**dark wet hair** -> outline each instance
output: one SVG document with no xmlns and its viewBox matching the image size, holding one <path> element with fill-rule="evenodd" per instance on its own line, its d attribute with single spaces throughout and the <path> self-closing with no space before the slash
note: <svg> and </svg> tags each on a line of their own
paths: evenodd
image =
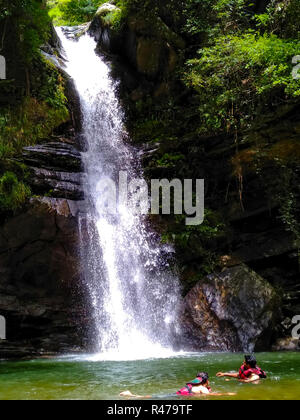
<svg viewBox="0 0 300 420">
<path fill-rule="evenodd" d="M 200 372 L 198 373 L 197 374 L 197 378 L 202 380 L 201 385 L 207 383 L 208 379 L 209 381 L 209 377 L 208 373 L 204 372 Z"/>
<path fill-rule="evenodd" d="M 253 355 L 246 355 L 245 357 L 245 361 L 251 368 L 255 368 L 257 366 L 257 362 L 255 356 Z"/>
</svg>

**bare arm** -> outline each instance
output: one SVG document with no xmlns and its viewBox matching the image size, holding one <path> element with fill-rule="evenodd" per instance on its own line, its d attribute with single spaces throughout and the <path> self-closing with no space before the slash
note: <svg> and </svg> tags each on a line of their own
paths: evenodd
<svg viewBox="0 0 300 420">
<path fill-rule="evenodd" d="M 198 394 L 193 394 L 198 397 L 213 396 L 218 396 L 216 397 L 223 396 L 234 396 L 238 394 L 236 393 L 223 393 L 211 392 L 207 394 L 202 393 Z"/>
<path fill-rule="evenodd" d="M 257 375 L 252 375 L 252 376 L 246 379 L 239 379 L 239 382 L 245 383 L 249 383 L 256 382 L 260 380 L 260 377 Z"/>
<path fill-rule="evenodd" d="M 215 396 L 234 396 L 238 394 L 236 393 L 210 393 L 210 395 Z"/>
<path fill-rule="evenodd" d="M 238 379 L 239 378 L 239 374 L 237 373 L 224 373 L 220 372 L 215 376 L 220 377 L 229 377 Z"/>
<path fill-rule="evenodd" d="M 125 392 L 121 392 L 120 395 L 121 397 L 132 398 L 150 398 L 152 397 L 148 395 L 146 396 L 142 396 L 133 394 L 129 391 L 123 391 Z"/>
</svg>

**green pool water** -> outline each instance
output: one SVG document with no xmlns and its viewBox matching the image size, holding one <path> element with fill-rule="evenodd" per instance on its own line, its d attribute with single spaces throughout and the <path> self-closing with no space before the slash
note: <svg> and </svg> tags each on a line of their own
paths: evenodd
<svg viewBox="0 0 300 420">
<path fill-rule="evenodd" d="M 221 353 L 207 354 L 196 353 L 176 356 L 165 359 L 156 359 L 133 361 L 93 361 L 86 357 L 65 357 L 49 360 L 38 360 L 14 362 L 0 362 L 0 400 L 103 400 L 120 399 L 119 395 L 120 391 L 128 390 L 145 395 L 151 394 L 154 399 L 168 399 L 179 400 L 184 398 L 175 395 L 176 391 L 183 386 L 186 382 L 194 377 L 197 371 L 208 371 L 211 377 L 211 385 L 214 391 L 223 392 L 237 392 L 236 397 L 221 397 L 228 399 L 300 399 L 300 353 L 262 353 L 257 355 L 261 367 L 267 371 L 269 379 L 262 381 L 259 385 L 249 384 L 241 384 L 234 380 L 227 382 L 223 379 L 214 377 L 216 372 L 235 370 L 240 366 L 243 356 L 239 354 L 225 354 Z M 219 399 L 220 397 L 209 396 L 205 399 Z"/>
</svg>

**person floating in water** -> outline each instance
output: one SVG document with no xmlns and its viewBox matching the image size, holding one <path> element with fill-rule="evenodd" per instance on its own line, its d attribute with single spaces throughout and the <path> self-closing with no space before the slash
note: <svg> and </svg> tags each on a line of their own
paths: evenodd
<svg viewBox="0 0 300 420">
<path fill-rule="evenodd" d="M 209 383 L 209 377 L 208 373 L 204 372 L 201 372 L 197 374 L 197 378 L 187 383 L 186 386 L 177 392 L 177 395 L 190 396 L 202 395 L 225 396 L 233 396 L 237 394 L 233 393 L 227 393 L 223 394 L 217 393 L 212 392 L 212 390 Z"/>
<path fill-rule="evenodd" d="M 221 372 L 217 373 L 216 377 L 224 377 L 235 378 L 244 383 L 255 382 L 259 381 L 261 379 L 266 379 L 267 377 L 266 373 L 259 367 L 257 366 L 257 362 L 255 356 L 251 355 L 246 355 L 245 358 L 244 362 L 240 368 L 238 374 L 237 372 L 233 373 L 225 373 Z"/>
<path fill-rule="evenodd" d="M 197 374 L 197 378 L 187 383 L 185 387 L 180 390 L 175 394 L 185 396 L 200 396 L 204 395 L 221 396 L 233 396 L 237 394 L 233 393 L 223 393 L 225 394 L 211 392 L 212 390 L 209 384 L 209 375 L 205 372 L 201 372 Z M 147 398 L 151 398 L 151 396 L 144 396 L 132 394 L 130 391 L 125 391 L 120 393 L 120 397 L 131 398 L 139 398 L 143 399 Z"/>
</svg>

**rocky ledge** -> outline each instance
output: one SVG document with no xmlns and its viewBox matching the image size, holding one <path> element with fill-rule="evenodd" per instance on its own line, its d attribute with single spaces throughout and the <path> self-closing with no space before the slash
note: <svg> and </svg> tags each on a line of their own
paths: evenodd
<svg viewBox="0 0 300 420">
<path fill-rule="evenodd" d="M 23 160 L 29 167 L 31 174 L 29 183 L 34 194 L 43 195 L 49 195 L 56 198 L 65 198 L 73 200 L 81 200 L 85 197 L 82 188 L 81 157 L 80 153 L 76 147 L 70 144 L 59 142 L 51 142 L 40 145 L 24 148 L 23 155 Z"/>
</svg>

